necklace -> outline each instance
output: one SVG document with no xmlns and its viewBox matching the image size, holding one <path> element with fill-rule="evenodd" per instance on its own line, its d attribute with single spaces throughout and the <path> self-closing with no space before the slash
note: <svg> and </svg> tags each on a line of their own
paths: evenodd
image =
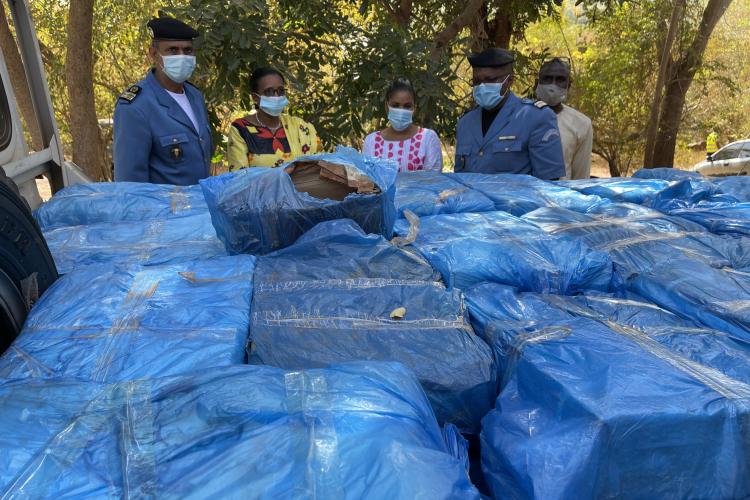
<svg viewBox="0 0 750 500">
<path fill-rule="evenodd" d="M 255 118 L 258 124 L 262 127 L 266 128 L 272 132 L 273 133 L 274 133 L 279 129 L 282 127 L 281 121 L 280 123 L 279 121 L 279 125 L 275 127 L 270 127 L 264 124 L 260 119 L 258 114 L 256 112 L 255 117 Z"/>
</svg>

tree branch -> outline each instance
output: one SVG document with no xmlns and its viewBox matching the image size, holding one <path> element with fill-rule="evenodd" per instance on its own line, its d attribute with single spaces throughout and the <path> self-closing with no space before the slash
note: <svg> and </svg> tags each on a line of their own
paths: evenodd
<svg viewBox="0 0 750 500">
<path fill-rule="evenodd" d="M 436 62 L 440 60 L 446 48 L 449 44 L 460 32 L 463 29 L 470 24 L 483 4 L 484 0 L 469 0 L 466 4 L 464 10 L 447 26 L 435 37 L 434 43 L 430 53 L 430 57 L 432 61 Z"/>
</svg>

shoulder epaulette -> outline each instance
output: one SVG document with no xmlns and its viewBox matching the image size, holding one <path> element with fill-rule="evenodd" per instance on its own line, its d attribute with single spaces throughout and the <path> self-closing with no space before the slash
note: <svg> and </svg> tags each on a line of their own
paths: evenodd
<svg viewBox="0 0 750 500">
<path fill-rule="evenodd" d="M 458 119 L 460 120 L 461 119 L 466 115 L 472 111 L 473 111 L 479 107 L 477 106 L 475 106 L 468 109 L 464 110 L 463 114 L 462 112 Z"/>
<path fill-rule="evenodd" d="M 548 106 L 549 105 L 545 102 L 541 100 L 538 100 L 534 102 L 534 106 L 540 109 L 542 109 Z"/>
<path fill-rule="evenodd" d="M 120 94 L 119 98 L 128 102 L 132 102 L 138 95 L 142 89 L 139 85 L 133 85 Z"/>
</svg>

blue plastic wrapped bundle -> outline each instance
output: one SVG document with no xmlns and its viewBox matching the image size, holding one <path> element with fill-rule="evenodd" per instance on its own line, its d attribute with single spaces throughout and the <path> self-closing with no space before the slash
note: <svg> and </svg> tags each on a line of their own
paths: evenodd
<svg viewBox="0 0 750 500">
<path fill-rule="evenodd" d="M 693 259 L 671 257 L 663 262 L 635 273 L 628 269 L 620 269 L 616 264 L 616 278 L 612 287 L 624 294 L 634 293 L 685 318 L 693 319 L 708 327 L 727 332 L 742 338 L 750 339 L 750 273 L 729 268 L 717 269 L 703 262 Z"/>
<path fill-rule="evenodd" d="M 60 227 L 131 221 L 143 221 L 195 215 L 207 211 L 207 206 L 200 186 L 179 186 L 129 182 L 115 183 L 88 183 L 69 186 L 55 194 L 50 200 L 34 212 L 35 217 L 44 231 Z"/>
<path fill-rule="evenodd" d="M 750 202 L 750 177 L 746 176 L 730 176 L 711 179 L 719 188 L 722 193 L 734 198 L 739 202 Z"/>
<path fill-rule="evenodd" d="M 456 173 L 448 175 L 453 179 L 485 195 L 495 203 L 495 209 L 503 211 L 519 216 L 541 207 L 550 206 L 561 207 L 581 212 L 586 212 L 597 206 L 609 204 L 610 200 L 605 200 L 597 196 L 589 196 L 555 183 L 541 180 L 529 175 L 505 174 Z"/>
<path fill-rule="evenodd" d="M 614 201 L 641 204 L 647 203 L 652 198 L 659 192 L 669 187 L 673 182 L 661 179 L 617 178 L 609 179 L 592 179 L 565 181 L 558 182 L 558 184 L 575 190 L 583 194 L 590 195 L 594 195 Z"/>
<path fill-rule="evenodd" d="M 712 203 L 734 203 L 738 201 L 731 196 L 722 193 L 717 185 L 706 179 L 686 179 L 675 183 L 669 187 L 664 189 L 655 195 L 649 202 L 650 207 L 663 212 L 668 213 L 673 210 L 678 209 L 690 208 L 699 204 L 707 202 Z"/>
<path fill-rule="evenodd" d="M 750 394 L 747 342 L 717 332 L 686 327 L 660 312 L 665 324 L 659 326 L 659 318 L 646 312 L 650 306 L 625 305 L 639 313 L 631 319 L 641 328 L 618 322 L 572 298 L 531 294 L 519 295 L 493 284 L 468 292 L 486 296 L 479 301 L 489 305 L 496 296 L 495 308 L 484 312 L 486 317 L 498 317 L 486 326 L 497 356 L 502 359 L 503 388 L 494 409 L 482 422 L 482 466 L 495 497 L 520 498 L 743 498 L 750 495 L 750 464 L 746 458 L 750 449 L 750 411 L 747 404 Z M 525 310 L 521 318 L 511 312 Z"/>
<path fill-rule="evenodd" d="M 104 266 L 93 266 L 64 276 L 47 291 L 31 312 L 20 335 L 0 358 L 0 377 L 75 377 L 98 381 L 115 381 L 154 376 L 165 376 L 203 368 L 243 363 L 250 319 L 250 304 L 252 296 L 252 280 L 255 258 L 251 256 L 238 256 L 166 266 L 122 268 L 114 271 Z"/>
<path fill-rule="evenodd" d="M 688 208 L 678 208 L 669 210 L 669 214 L 674 216 L 681 217 L 699 224 L 703 226 L 713 233 L 735 235 L 750 236 L 750 203 L 744 203 L 702 202 Z"/>
<path fill-rule="evenodd" d="M 547 234 L 537 226 L 504 212 L 489 212 L 477 214 L 449 214 L 425 217 L 418 220 L 418 225 L 410 226 L 406 220 L 397 221 L 396 232 L 403 238 L 416 230 L 416 240 L 410 245 L 417 250 L 438 270 L 449 287 L 465 288 L 486 281 L 495 282 L 517 287 L 523 290 L 566 294 L 588 289 L 608 291 L 612 274 L 612 264 L 606 254 L 592 249 L 573 239 Z"/>
<path fill-rule="evenodd" d="M 729 267 L 742 269 L 750 265 L 750 240 L 712 234 L 699 224 L 677 217 L 671 217 L 650 209 L 633 205 L 613 205 L 597 214 L 582 214 L 558 208 L 542 208 L 526 215 L 522 219 L 532 222 L 552 234 L 581 240 L 587 246 L 609 253 L 615 263 L 633 273 L 674 258 L 686 258 L 700 260 L 715 268 Z"/>
<path fill-rule="evenodd" d="M 432 171 L 399 172 L 396 181 L 396 205 L 399 216 L 403 217 L 404 210 L 408 210 L 419 216 L 435 215 L 446 213 L 483 212 L 495 210 L 494 202 L 478 191 L 471 189 L 441 173 Z"/>
<path fill-rule="evenodd" d="M 200 181 L 218 235 L 230 254 L 246 253 L 263 254 L 288 246 L 308 230 L 323 221 L 339 219 L 353 219 L 367 232 L 391 237 L 396 214 L 394 202 L 397 167 L 393 162 L 364 156 L 350 148 L 338 147 L 335 154 L 323 154 L 301 157 L 278 169 L 247 169 Z"/>
<path fill-rule="evenodd" d="M 706 179 L 703 175 L 697 172 L 694 172 L 671 168 L 660 167 L 658 168 L 644 168 L 637 171 L 632 175 L 633 178 L 648 179 L 659 179 L 671 181 L 678 181 L 686 179 Z"/>
<path fill-rule="evenodd" d="M 58 498 L 79 497 L 132 498 L 227 498 L 456 499 L 479 499 L 479 494 L 469 481 L 464 463 L 449 452 L 463 449 L 460 443 L 444 441 L 451 433 L 442 433 L 414 376 L 399 364 L 352 363 L 319 370 L 288 372 L 269 367 L 241 366 L 207 370 L 179 376 L 107 385 L 63 379 L 3 381 L 0 385 L 0 427 L 14 430 L 0 434 L 0 490 L 7 497 Z"/>
<path fill-rule="evenodd" d="M 208 211 L 201 214 L 171 219 L 156 219 L 140 222 L 101 223 L 84 226 L 69 226 L 46 231 L 44 235 L 57 266 L 59 273 L 63 274 L 95 264 L 124 265 L 129 264 L 152 265 L 172 264 L 186 261 L 226 256 L 227 252 L 217 237 Z"/>
<path fill-rule="evenodd" d="M 283 282 L 370 278 L 378 278 L 398 280 L 434 282 L 439 281 L 440 276 L 425 259 L 415 252 L 409 252 L 392 244 L 379 235 L 365 234 L 357 224 L 347 219 L 340 219 L 319 224 L 299 238 L 292 246 L 277 251 L 262 260 L 262 271 L 257 272 L 264 282 Z"/>
<path fill-rule="evenodd" d="M 397 249 L 380 237 L 365 235 L 350 222 L 336 221 L 319 225 L 290 247 L 259 259 L 255 276 L 249 358 L 250 363 L 266 364 L 288 369 L 319 367 L 350 360 L 380 360 L 401 362 L 415 372 L 428 395 L 440 422 L 450 422 L 467 432 L 476 431 L 483 415 L 490 409 L 495 389 L 494 370 L 489 349 L 472 331 L 460 292 L 447 290 L 435 280 L 434 271 L 420 259 Z"/>
</svg>

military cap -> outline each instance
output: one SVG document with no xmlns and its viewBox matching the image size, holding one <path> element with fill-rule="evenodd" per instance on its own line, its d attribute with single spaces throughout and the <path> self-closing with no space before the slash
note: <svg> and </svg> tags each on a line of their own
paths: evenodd
<svg viewBox="0 0 750 500">
<path fill-rule="evenodd" d="M 568 75 L 570 74 L 570 67 L 568 63 L 559 57 L 555 57 L 555 58 L 545 61 L 540 68 L 539 75 L 548 74 L 558 74 L 562 73 Z"/>
<path fill-rule="evenodd" d="M 468 56 L 468 60 L 472 67 L 501 67 L 513 63 L 515 59 L 513 53 L 507 50 L 499 48 L 489 48 L 479 53 L 474 53 Z"/>
<path fill-rule="evenodd" d="M 160 17 L 150 20 L 147 25 L 149 32 L 153 39 L 158 40 L 191 40 L 199 36 L 198 32 L 186 24 L 176 19 L 169 17 Z"/>
</svg>

